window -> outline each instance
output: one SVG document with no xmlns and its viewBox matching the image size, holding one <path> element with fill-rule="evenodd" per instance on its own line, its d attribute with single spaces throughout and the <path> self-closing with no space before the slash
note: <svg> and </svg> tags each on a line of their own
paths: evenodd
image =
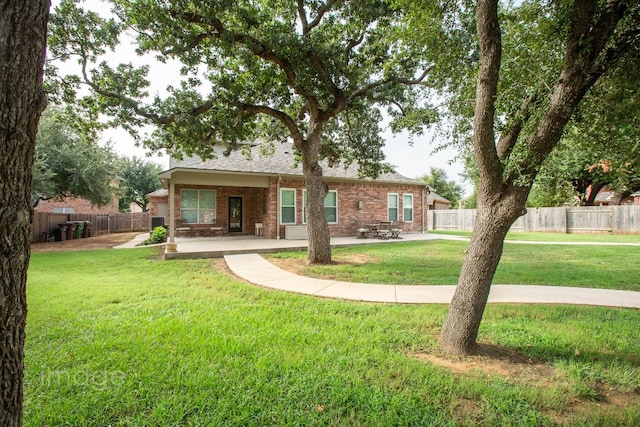
<svg viewBox="0 0 640 427">
<path fill-rule="evenodd" d="M 54 207 L 53 209 L 53 213 L 62 214 L 71 214 L 75 213 L 75 208 L 69 207 Z"/>
<path fill-rule="evenodd" d="M 338 223 L 337 216 L 338 211 L 337 202 L 338 197 L 336 190 L 330 190 L 326 196 L 324 203 L 325 215 L 328 223 Z M 303 223 L 307 223 L 306 213 L 307 197 L 307 192 L 305 189 L 303 192 Z"/>
<path fill-rule="evenodd" d="M 280 196 L 280 208 L 281 212 L 280 217 L 280 222 L 283 224 L 296 224 L 296 213 L 295 215 L 296 207 L 296 189 L 281 189 Z"/>
<path fill-rule="evenodd" d="M 338 213 L 337 204 L 337 191 L 331 189 L 325 197 L 324 206 L 326 218 L 328 223 L 337 223 L 337 211 Z"/>
<path fill-rule="evenodd" d="M 404 194 L 403 197 L 403 221 L 408 222 L 413 222 L 413 194 Z"/>
<path fill-rule="evenodd" d="M 388 196 L 388 220 L 391 221 L 398 221 L 399 196 L 395 193 L 389 193 Z"/>
<path fill-rule="evenodd" d="M 181 219 L 189 223 L 213 223 L 216 218 L 216 192 L 212 190 L 183 189 L 181 192 L 180 206 L 181 212 Z"/>
</svg>

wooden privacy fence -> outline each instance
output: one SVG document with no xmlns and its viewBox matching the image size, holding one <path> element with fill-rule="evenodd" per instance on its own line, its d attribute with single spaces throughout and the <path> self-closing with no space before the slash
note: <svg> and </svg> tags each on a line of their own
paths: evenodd
<svg viewBox="0 0 640 427">
<path fill-rule="evenodd" d="M 136 213 L 106 214 L 67 214 L 45 213 L 36 212 L 32 218 L 31 231 L 31 242 L 45 241 L 55 235 L 56 231 L 60 228 L 60 224 L 76 221 L 88 221 L 91 225 L 91 235 L 95 235 L 111 233 L 139 231 L 148 231 L 150 228 L 150 218 L 148 212 Z"/>
<path fill-rule="evenodd" d="M 541 208 L 528 208 L 526 214 L 515 221 L 511 228 L 512 231 L 550 232 L 571 233 L 605 233 L 609 232 L 617 234 L 640 234 L 640 205 L 626 205 L 624 206 L 573 207 Z M 428 230 L 450 230 L 471 231 L 475 223 L 477 211 L 473 209 L 461 209 L 457 210 L 433 210 L 428 212 Z"/>
</svg>

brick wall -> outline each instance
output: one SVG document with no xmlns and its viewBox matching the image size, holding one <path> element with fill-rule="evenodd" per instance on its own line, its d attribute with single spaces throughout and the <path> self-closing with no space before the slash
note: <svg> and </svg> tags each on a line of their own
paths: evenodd
<svg viewBox="0 0 640 427">
<path fill-rule="evenodd" d="M 422 230 L 422 187 L 403 184 L 384 184 L 363 181 L 359 182 L 328 182 L 329 190 L 335 190 L 338 194 L 338 222 L 329 226 L 331 235 L 357 235 L 358 223 L 369 223 L 373 221 L 386 221 L 388 217 L 387 197 L 389 193 L 398 193 L 399 205 L 399 219 L 403 221 L 403 194 L 413 194 L 413 221 L 405 224 L 404 232 L 417 232 Z M 255 222 L 263 222 L 264 237 L 275 239 L 278 235 L 276 227 L 278 222 L 278 179 L 274 177 L 269 180 L 269 188 L 234 187 L 175 184 L 175 217 L 180 219 L 180 189 L 203 189 L 216 191 L 216 212 L 217 224 L 228 228 L 228 197 L 243 197 L 243 234 L 254 234 Z M 303 201 L 304 179 L 281 179 L 279 188 L 296 189 L 296 223 L 300 225 L 303 220 Z M 169 199 L 152 197 L 150 207 L 150 215 L 155 216 L 157 202 Z M 285 235 L 285 226 L 281 225 L 279 234 L 282 239 Z M 358 202 L 362 202 L 362 208 L 358 208 Z"/>
<path fill-rule="evenodd" d="M 412 193 L 414 217 L 412 222 L 407 222 L 404 228 L 405 232 L 417 232 L 422 230 L 422 222 L 421 195 L 422 187 L 413 186 L 404 184 L 384 184 L 361 181 L 359 182 L 328 182 L 329 190 L 335 190 L 338 194 L 338 224 L 329 224 L 330 234 L 336 236 L 357 234 L 358 223 L 368 223 L 372 221 L 386 221 L 388 217 L 387 197 L 389 193 L 396 193 L 399 197 L 399 219 L 403 220 L 403 195 Z M 268 219 L 265 223 L 265 236 L 275 238 L 278 211 L 277 206 L 277 179 L 273 178 L 270 183 Z M 296 224 L 302 224 L 303 193 L 304 187 L 304 179 L 283 179 L 280 184 L 280 188 L 296 189 Z M 285 225 L 280 225 L 280 237 L 283 238 L 285 234 Z M 362 209 L 358 208 L 358 201 L 362 201 Z M 266 224 L 270 224 L 267 231 Z"/>
</svg>

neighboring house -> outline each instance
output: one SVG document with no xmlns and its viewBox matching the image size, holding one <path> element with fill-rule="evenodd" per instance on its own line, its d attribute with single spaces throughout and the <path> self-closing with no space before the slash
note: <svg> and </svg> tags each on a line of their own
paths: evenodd
<svg viewBox="0 0 640 427">
<path fill-rule="evenodd" d="M 203 161 L 194 158 L 171 162 L 170 169 L 159 174 L 164 189 L 149 194 L 151 216 L 157 224 L 163 216 L 172 237 L 177 224 L 182 228 L 201 230 L 203 235 L 209 230 L 232 234 L 252 234 L 259 232 L 269 238 L 304 238 L 306 234 L 306 219 L 305 214 L 306 192 L 302 166 L 296 164 L 292 143 L 276 143 L 273 155 L 261 155 L 258 145 L 251 147 L 251 159 L 247 158 L 241 151 L 234 151 L 227 157 L 221 155 L 214 159 Z M 404 221 L 404 232 L 426 232 L 426 218 L 428 187 L 424 182 L 408 178 L 396 173 L 383 174 L 375 180 L 358 178 L 356 165 L 329 167 L 322 161 L 323 175 L 329 191 L 325 200 L 325 209 L 331 235 L 355 235 L 359 224 L 374 221 Z"/>
<path fill-rule="evenodd" d="M 635 205 L 640 205 L 640 191 L 638 192 L 636 192 L 630 195 L 630 198 L 632 198 L 634 206 Z"/>
<path fill-rule="evenodd" d="M 115 214 L 119 213 L 119 202 L 117 197 L 114 197 L 110 204 L 100 207 L 94 205 L 89 201 L 85 199 L 72 197 L 68 197 L 61 200 L 52 199 L 46 200 L 40 200 L 34 210 L 35 212 L 48 213 L 73 214 Z"/>
<path fill-rule="evenodd" d="M 441 196 L 436 193 L 430 188 L 430 192 L 428 198 L 429 210 L 434 210 L 451 209 L 451 202 L 447 199 Z"/>
<path fill-rule="evenodd" d="M 594 201 L 594 206 L 622 205 L 629 205 L 638 204 L 638 196 L 633 196 L 640 193 L 635 193 L 620 200 L 621 195 L 620 194 L 610 190 L 610 189 L 606 187 L 598 192 Z"/>
</svg>

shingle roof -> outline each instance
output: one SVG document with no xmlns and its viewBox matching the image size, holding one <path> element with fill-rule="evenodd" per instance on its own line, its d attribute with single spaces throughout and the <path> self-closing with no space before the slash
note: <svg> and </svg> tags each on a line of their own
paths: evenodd
<svg viewBox="0 0 640 427">
<path fill-rule="evenodd" d="M 433 204 L 435 200 L 436 201 L 451 204 L 451 202 L 447 199 L 441 196 L 434 192 L 432 187 L 428 187 L 430 188 L 429 196 L 428 194 L 427 200 L 429 205 Z"/>
<path fill-rule="evenodd" d="M 168 196 L 169 192 L 168 189 L 161 188 L 161 189 L 156 190 L 146 195 L 148 197 L 164 197 Z"/>
<path fill-rule="evenodd" d="M 173 168 L 160 174 L 168 176 L 168 172 L 175 170 L 200 170 L 226 172 L 237 172 L 250 174 L 303 176 L 301 163 L 296 164 L 292 143 L 274 143 L 275 152 L 271 155 L 261 154 L 259 146 L 252 146 L 250 160 L 240 151 L 234 151 L 228 157 L 221 155 L 216 158 L 203 161 L 199 159 L 192 158 L 176 162 Z M 324 177 L 351 180 L 371 180 L 358 178 L 358 167 L 355 162 L 346 168 L 341 164 L 329 168 L 327 161 L 320 161 Z M 375 181 L 377 182 L 404 183 L 412 185 L 425 185 L 424 182 L 406 177 L 397 173 L 383 173 Z"/>
</svg>

